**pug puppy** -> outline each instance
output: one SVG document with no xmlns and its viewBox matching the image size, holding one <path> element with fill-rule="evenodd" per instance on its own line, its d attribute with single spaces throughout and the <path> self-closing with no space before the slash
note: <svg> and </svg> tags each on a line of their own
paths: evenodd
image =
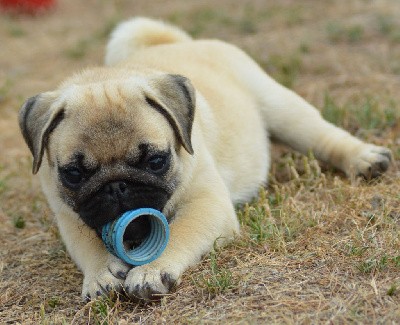
<svg viewBox="0 0 400 325">
<path fill-rule="evenodd" d="M 259 187 L 265 185 L 270 164 L 269 137 L 273 137 L 303 153 L 312 151 L 317 158 L 330 163 L 350 176 L 359 175 L 369 178 L 381 175 L 390 166 L 391 154 L 388 149 L 365 143 L 324 120 L 316 109 L 294 93 L 273 80 L 248 56 L 235 46 L 216 40 L 194 40 L 182 30 L 162 22 L 144 18 L 135 18 L 119 25 L 113 33 L 107 47 L 106 67 L 87 69 L 70 77 L 55 90 L 42 93 L 27 100 L 20 112 L 19 121 L 23 136 L 33 155 L 33 174 L 39 173 L 43 190 L 56 217 L 59 229 L 70 255 L 84 274 L 82 297 L 91 299 L 116 291 L 122 290 L 132 297 L 150 299 L 170 291 L 185 270 L 199 261 L 203 255 L 210 251 L 218 238 L 227 243 L 240 231 L 233 204 L 247 201 L 257 195 Z M 149 264 L 133 268 L 127 265 L 107 251 L 99 235 L 103 225 L 119 217 L 123 212 L 141 207 L 154 208 L 164 212 L 170 224 L 170 240 L 162 256 Z M 147 220 L 139 220 L 132 225 L 126 239 L 139 242 L 150 232 Z"/>
</svg>

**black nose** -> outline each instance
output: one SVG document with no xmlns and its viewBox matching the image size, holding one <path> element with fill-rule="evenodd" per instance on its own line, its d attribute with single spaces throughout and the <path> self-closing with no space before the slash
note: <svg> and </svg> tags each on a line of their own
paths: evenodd
<svg viewBox="0 0 400 325">
<path fill-rule="evenodd" d="M 109 195 L 112 199 L 117 200 L 123 198 L 127 195 L 128 190 L 128 186 L 125 182 L 121 181 L 116 181 L 118 182 L 112 182 L 107 184 L 104 188 L 104 192 Z"/>
</svg>

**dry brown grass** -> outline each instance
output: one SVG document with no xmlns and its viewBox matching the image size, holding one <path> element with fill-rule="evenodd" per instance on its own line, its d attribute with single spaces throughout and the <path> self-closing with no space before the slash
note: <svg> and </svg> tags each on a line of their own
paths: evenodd
<svg viewBox="0 0 400 325">
<path fill-rule="evenodd" d="M 343 175 L 323 165 L 320 171 L 312 157 L 305 158 L 278 146 L 274 151 L 274 161 L 269 188 L 261 191 L 259 199 L 247 206 L 238 208 L 244 234 L 228 247 L 205 258 L 201 264 L 186 272 L 176 291 L 156 303 L 140 304 L 122 299 L 84 303 L 79 299 L 82 276 L 71 261 L 62 244 L 50 212 L 39 188 L 38 180 L 30 175 L 31 159 L 18 130 L 16 119 L 18 109 L 25 98 L 53 87 L 67 75 L 83 66 L 101 64 L 106 35 L 117 20 L 134 15 L 162 17 L 180 25 L 198 37 L 218 37 L 234 43 L 247 50 L 267 71 L 322 109 L 326 117 L 352 131 L 362 138 L 391 148 L 397 161 L 400 157 L 399 91 L 400 84 L 400 2 L 396 0 L 267 1 L 255 0 L 236 2 L 225 0 L 217 1 L 128 1 L 62 0 L 54 11 L 37 17 L 0 17 L 0 286 L 0 323 L 44 324 L 185 323 L 368 323 L 391 324 L 400 323 L 400 178 L 398 161 L 384 177 L 372 182 L 345 179 Z"/>
</svg>

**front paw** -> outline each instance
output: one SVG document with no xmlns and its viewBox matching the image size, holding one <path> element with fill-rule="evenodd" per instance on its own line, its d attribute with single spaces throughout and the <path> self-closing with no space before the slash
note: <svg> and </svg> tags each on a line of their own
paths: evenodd
<svg viewBox="0 0 400 325">
<path fill-rule="evenodd" d="M 128 274 L 124 283 L 125 291 L 130 297 L 147 300 L 159 299 L 163 294 L 167 294 L 178 282 L 179 275 L 172 271 L 164 270 L 154 267 L 150 264 L 137 267 L 132 269 Z"/>
<path fill-rule="evenodd" d="M 375 178 L 383 174 L 389 167 L 392 160 L 392 155 L 390 150 L 384 147 L 377 146 L 368 144 L 356 157 L 352 157 L 352 161 L 350 169 L 350 174 L 357 176 L 362 176 L 367 179 Z"/>
<path fill-rule="evenodd" d="M 103 265 L 97 270 L 94 270 L 89 273 L 85 273 L 82 290 L 82 298 L 87 301 L 90 300 L 95 299 L 101 296 L 108 296 L 112 291 L 117 292 L 121 292 L 123 289 L 123 284 L 128 272 L 130 267 L 123 262 L 119 259 L 113 256 L 110 256 L 109 261 Z"/>
</svg>

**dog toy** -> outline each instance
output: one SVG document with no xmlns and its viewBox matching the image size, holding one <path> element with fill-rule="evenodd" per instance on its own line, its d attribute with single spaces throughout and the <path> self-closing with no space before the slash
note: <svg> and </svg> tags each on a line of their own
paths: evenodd
<svg viewBox="0 0 400 325">
<path fill-rule="evenodd" d="M 140 208 L 142 209 L 133 210 L 125 212 L 121 217 L 105 225 L 102 229 L 102 239 L 108 251 L 130 265 L 137 266 L 149 263 L 159 257 L 165 249 L 169 239 L 169 226 L 166 218 L 160 211 L 149 208 Z M 124 234 L 128 225 L 133 221 L 140 216 L 145 216 L 149 218 L 150 222 L 150 234 L 143 241 L 140 245 L 131 249 L 126 249 L 123 242 Z"/>
</svg>

